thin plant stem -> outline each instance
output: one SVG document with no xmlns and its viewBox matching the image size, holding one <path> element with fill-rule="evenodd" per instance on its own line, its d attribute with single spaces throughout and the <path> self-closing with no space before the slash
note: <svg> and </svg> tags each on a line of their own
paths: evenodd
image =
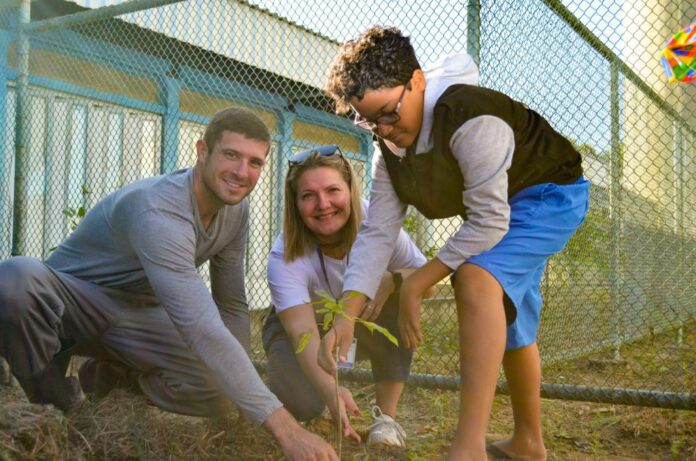
<svg viewBox="0 0 696 461">
<path fill-rule="evenodd" d="M 334 378 L 335 378 L 335 391 L 337 410 L 337 420 L 338 442 L 338 456 L 340 460 L 342 456 L 342 420 L 340 412 L 340 402 L 338 372 L 338 366 L 336 366 Z M 339 349 L 340 348 L 336 347 L 335 352 L 335 363 L 338 364 L 339 356 Z"/>
</svg>

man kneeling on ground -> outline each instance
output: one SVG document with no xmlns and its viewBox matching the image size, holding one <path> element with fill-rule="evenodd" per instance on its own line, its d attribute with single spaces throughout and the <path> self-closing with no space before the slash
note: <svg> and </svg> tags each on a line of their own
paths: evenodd
<svg viewBox="0 0 696 461">
<path fill-rule="evenodd" d="M 250 321 L 244 286 L 244 252 L 248 231 L 248 194 L 252 191 L 263 168 L 271 144 L 268 129 L 253 112 L 232 108 L 216 113 L 196 147 L 198 160 L 195 167 L 135 182 L 111 194 L 96 204 L 69 238 L 59 245 L 45 262 L 26 257 L 15 257 L 0 263 L 0 354 L 4 357 L 31 402 L 53 404 L 66 412 L 77 403 L 80 394 L 74 379 L 64 377 L 70 357 L 75 354 L 91 357 L 79 370 L 80 382 L 85 392 L 103 395 L 116 385 L 141 391 L 156 405 L 165 410 L 195 416 L 214 416 L 225 409 L 228 399 L 238 406 L 250 420 L 265 427 L 276 438 L 288 459 L 338 460 L 330 444 L 302 428 L 261 381 L 247 354 L 250 338 Z M 212 295 L 196 270 L 203 262 L 210 261 Z"/>
</svg>

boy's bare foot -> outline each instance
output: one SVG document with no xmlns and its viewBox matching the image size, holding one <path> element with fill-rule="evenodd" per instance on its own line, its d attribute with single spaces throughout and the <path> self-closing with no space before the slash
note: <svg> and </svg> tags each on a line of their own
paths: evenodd
<svg viewBox="0 0 696 461">
<path fill-rule="evenodd" d="M 545 447 L 531 444 L 526 444 L 523 446 L 515 444 L 512 439 L 508 439 L 492 443 L 486 445 L 486 450 L 489 460 L 508 460 L 531 461 L 546 461 L 547 455 Z"/>
</svg>

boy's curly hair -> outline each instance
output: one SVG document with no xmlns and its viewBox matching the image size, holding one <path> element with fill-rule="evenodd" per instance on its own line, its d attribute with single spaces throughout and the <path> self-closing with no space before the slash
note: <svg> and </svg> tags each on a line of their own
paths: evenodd
<svg viewBox="0 0 696 461">
<path fill-rule="evenodd" d="M 410 37 L 404 37 L 399 29 L 392 27 L 373 26 L 365 31 L 356 39 L 347 41 L 339 48 L 339 53 L 330 66 L 326 88 L 327 94 L 335 100 L 337 113 L 341 114 L 350 111 L 348 101 L 352 98 L 362 99 L 366 91 L 394 87 L 407 83 L 416 69 L 421 69 L 410 41 Z"/>
</svg>

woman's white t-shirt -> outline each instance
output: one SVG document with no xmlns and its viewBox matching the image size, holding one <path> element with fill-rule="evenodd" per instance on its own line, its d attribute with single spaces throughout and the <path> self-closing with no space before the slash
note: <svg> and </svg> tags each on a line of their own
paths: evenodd
<svg viewBox="0 0 696 461">
<path fill-rule="evenodd" d="M 321 297 L 315 293 L 321 289 L 336 297 L 340 297 L 343 291 L 343 277 L 347 264 L 347 258 L 339 260 L 323 255 L 326 278 L 323 271 L 319 253 L 315 248 L 308 255 L 298 258 L 289 264 L 284 261 L 284 251 L 283 236 L 281 232 L 270 251 L 268 269 L 268 282 L 271 293 L 272 302 L 278 313 L 288 308 L 319 301 Z M 402 229 L 399 234 L 394 251 L 386 268 L 390 271 L 409 268 L 417 268 L 425 264 L 426 259 L 415 244 Z M 367 204 L 363 201 L 363 209 L 368 213 Z"/>
</svg>

